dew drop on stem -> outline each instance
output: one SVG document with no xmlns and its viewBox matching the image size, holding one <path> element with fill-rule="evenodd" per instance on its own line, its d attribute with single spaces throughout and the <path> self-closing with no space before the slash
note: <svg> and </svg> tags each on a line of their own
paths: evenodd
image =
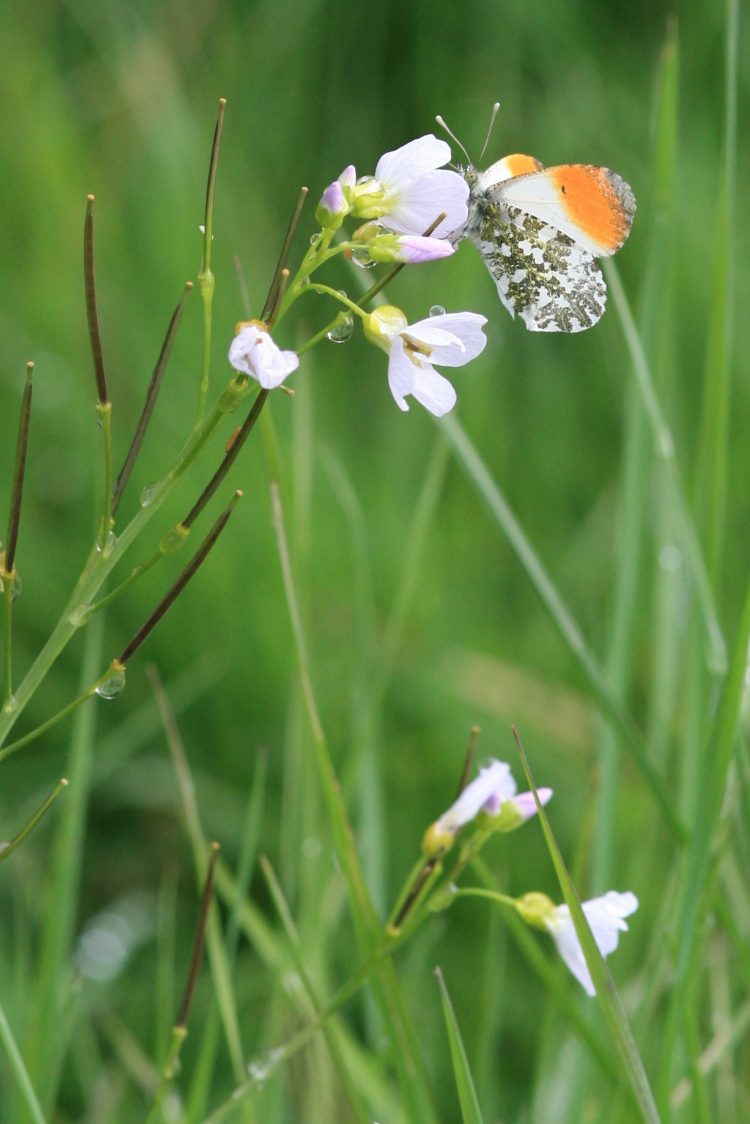
<svg viewBox="0 0 750 1124">
<path fill-rule="evenodd" d="M 354 316 L 349 312 L 342 312 L 339 315 L 335 324 L 327 333 L 327 337 L 331 342 L 338 343 L 343 343 L 348 341 L 352 336 L 354 324 Z"/>
<path fill-rule="evenodd" d="M 124 670 L 116 670 L 95 688 L 95 693 L 100 697 L 104 699 L 113 699 L 120 695 L 126 686 L 126 675 Z"/>
</svg>

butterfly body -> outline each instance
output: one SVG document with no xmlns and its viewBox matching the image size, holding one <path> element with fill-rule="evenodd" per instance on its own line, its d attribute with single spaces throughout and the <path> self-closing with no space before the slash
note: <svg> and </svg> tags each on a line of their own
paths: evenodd
<svg viewBox="0 0 750 1124">
<path fill-rule="evenodd" d="M 519 154 L 503 158 L 482 173 L 469 166 L 463 173 L 470 188 L 468 221 L 463 229 L 454 233 L 454 240 L 467 236 L 479 250 L 496 283 L 500 299 L 512 316 L 518 315 L 530 330 L 574 333 L 591 327 L 602 315 L 606 302 L 606 287 L 595 258 L 616 252 L 628 235 L 635 209 L 635 200 L 629 185 L 613 171 L 591 165 L 563 165 L 545 169 L 536 158 Z"/>
</svg>

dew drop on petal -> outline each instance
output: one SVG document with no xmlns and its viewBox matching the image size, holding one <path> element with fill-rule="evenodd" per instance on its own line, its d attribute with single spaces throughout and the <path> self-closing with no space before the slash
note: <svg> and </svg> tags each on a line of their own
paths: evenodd
<svg viewBox="0 0 750 1124">
<path fill-rule="evenodd" d="M 430 307 L 429 312 L 429 317 L 435 317 L 445 315 L 445 308 L 438 304 L 437 304 Z"/>
<path fill-rule="evenodd" d="M 116 671 L 96 687 L 95 691 L 98 696 L 104 699 L 113 699 L 120 695 L 126 686 L 126 676 L 124 671 Z"/>
<path fill-rule="evenodd" d="M 328 331 L 327 337 L 331 342 L 338 343 L 343 343 L 348 341 L 352 336 L 354 324 L 354 317 L 350 312 L 340 313 L 335 325 Z"/>
</svg>

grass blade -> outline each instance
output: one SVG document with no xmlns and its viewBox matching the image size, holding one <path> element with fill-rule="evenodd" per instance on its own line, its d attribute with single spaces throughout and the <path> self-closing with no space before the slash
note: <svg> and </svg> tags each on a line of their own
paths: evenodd
<svg viewBox="0 0 750 1124">
<path fill-rule="evenodd" d="M 484 1124 L 477 1095 L 454 1009 L 440 968 L 436 967 L 435 972 L 440 988 L 443 1011 L 449 1043 L 454 1075 L 460 1103 L 463 1124 Z"/>
<path fill-rule="evenodd" d="M 576 622 L 551 580 L 500 490 L 470 439 L 455 417 L 449 415 L 442 419 L 441 427 L 446 434 L 462 467 L 487 504 L 497 523 L 509 541 L 545 609 L 582 670 L 591 691 L 604 713 L 617 729 L 661 810 L 666 823 L 677 838 L 682 838 L 683 830 L 676 816 L 664 784 L 647 759 L 642 737 L 631 716 L 625 711 L 609 685 L 599 664 L 590 650 Z"/>
</svg>

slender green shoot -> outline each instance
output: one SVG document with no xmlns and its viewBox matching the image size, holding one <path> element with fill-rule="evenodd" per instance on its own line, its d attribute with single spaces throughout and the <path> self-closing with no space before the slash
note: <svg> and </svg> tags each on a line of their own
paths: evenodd
<svg viewBox="0 0 750 1124">
<path fill-rule="evenodd" d="M 435 973 L 440 988 L 443 1011 L 450 1049 L 451 1059 L 460 1105 L 463 1124 L 482 1124 L 483 1119 L 471 1070 L 456 1016 L 441 969 L 436 966 Z"/>
</svg>

